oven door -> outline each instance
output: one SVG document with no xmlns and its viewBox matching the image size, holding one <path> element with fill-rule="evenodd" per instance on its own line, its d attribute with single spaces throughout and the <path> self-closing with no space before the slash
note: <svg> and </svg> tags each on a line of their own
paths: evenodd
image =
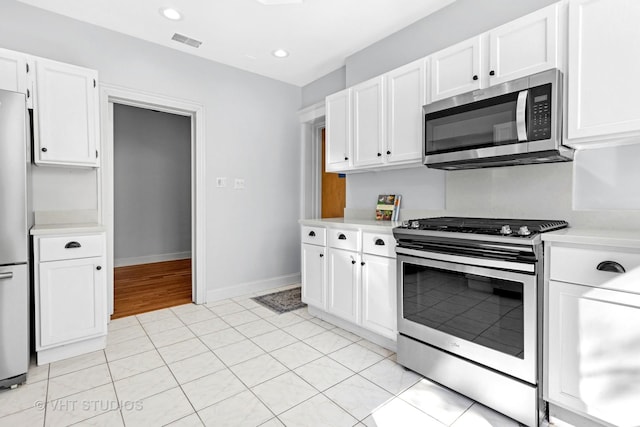
<svg viewBox="0 0 640 427">
<path fill-rule="evenodd" d="M 424 252 L 424 257 L 401 255 L 399 250 L 398 261 L 398 332 L 433 346 L 536 385 L 537 307 L 536 275 L 470 265 L 463 263 L 446 261 L 447 255 L 436 253 L 437 260 L 428 259 L 429 252 Z M 470 259 L 471 264 L 478 263 L 478 259 Z"/>
</svg>

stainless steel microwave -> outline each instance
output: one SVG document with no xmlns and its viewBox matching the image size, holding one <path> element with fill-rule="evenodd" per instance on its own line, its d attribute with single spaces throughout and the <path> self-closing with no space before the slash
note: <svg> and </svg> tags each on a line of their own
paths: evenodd
<svg viewBox="0 0 640 427">
<path fill-rule="evenodd" d="M 568 161 L 573 160 L 573 150 L 562 145 L 562 74 L 557 68 L 484 89 L 478 90 L 428 104 L 423 107 L 424 115 L 423 127 L 424 141 L 423 160 L 426 167 L 450 170 Z"/>
</svg>

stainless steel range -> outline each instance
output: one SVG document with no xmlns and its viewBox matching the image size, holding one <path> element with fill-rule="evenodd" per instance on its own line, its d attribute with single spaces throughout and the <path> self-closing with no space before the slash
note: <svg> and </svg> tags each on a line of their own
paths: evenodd
<svg viewBox="0 0 640 427">
<path fill-rule="evenodd" d="M 542 420 L 541 387 L 541 343 L 543 259 L 540 233 L 566 227 L 566 221 L 441 217 L 407 221 L 393 231 L 398 243 L 398 362 L 403 365 L 429 378 L 470 397 L 529 426 L 537 425 Z"/>
</svg>

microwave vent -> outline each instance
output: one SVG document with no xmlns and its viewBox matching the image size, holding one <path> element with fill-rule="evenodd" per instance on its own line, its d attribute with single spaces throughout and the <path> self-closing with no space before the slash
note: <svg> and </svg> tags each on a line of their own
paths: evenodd
<svg viewBox="0 0 640 427">
<path fill-rule="evenodd" d="M 198 48 L 202 43 L 201 41 L 194 39 L 178 33 L 174 33 L 172 40 L 182 43 L 195 48 Z"/>
</svg>

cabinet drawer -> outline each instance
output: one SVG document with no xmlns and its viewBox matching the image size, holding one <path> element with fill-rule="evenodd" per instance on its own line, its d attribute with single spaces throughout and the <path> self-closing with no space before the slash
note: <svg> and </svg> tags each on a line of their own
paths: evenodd
<svg viewBox="0 0 640 427">
<path fill-rule="evenodd" d="M 358 251 L 358 237 L 359 231 L 355 230 L 350 230 L 330 229 L 328 233 L 329 233 L 329 245 L 334 248 L 344 249 L 349 250 Z"/>
<path fill-rule="evenodd" d="M 394 258 L 396 257 L 395 249 L 396 243 L 395 239 L 393 235 L 368 232 L 363 232 L 363 252 L 370 254 Z"/>
<path fill-rule="evenodd" d="M 315 245 L 326 246 L 326 229 L 321 227 L 303 226 L 301 233 L 301 239 L 302 243 L 314 244 Z"/>
<path fill-rule="evenodd" d="M 43 237 L 39 238 L 39 262 L 94 257 L 99 257 L 104 255 L 104 235 L 74 235 L 50 237 Z"/>
<path fill-rule="evenodd" d="M 620 273 L 599 270 L 598 267 L 602 263 L 608 261 L 620 264 L 627 272 L 640 265 L 640 252 L 623 251 L 598 248 L 578 248 L 570 247 L 552 246 L 550 257 L 550 279 L 566 282 L 594 286 L 600 286 L 612 279 L 619 277 Z"/>
</svg>

